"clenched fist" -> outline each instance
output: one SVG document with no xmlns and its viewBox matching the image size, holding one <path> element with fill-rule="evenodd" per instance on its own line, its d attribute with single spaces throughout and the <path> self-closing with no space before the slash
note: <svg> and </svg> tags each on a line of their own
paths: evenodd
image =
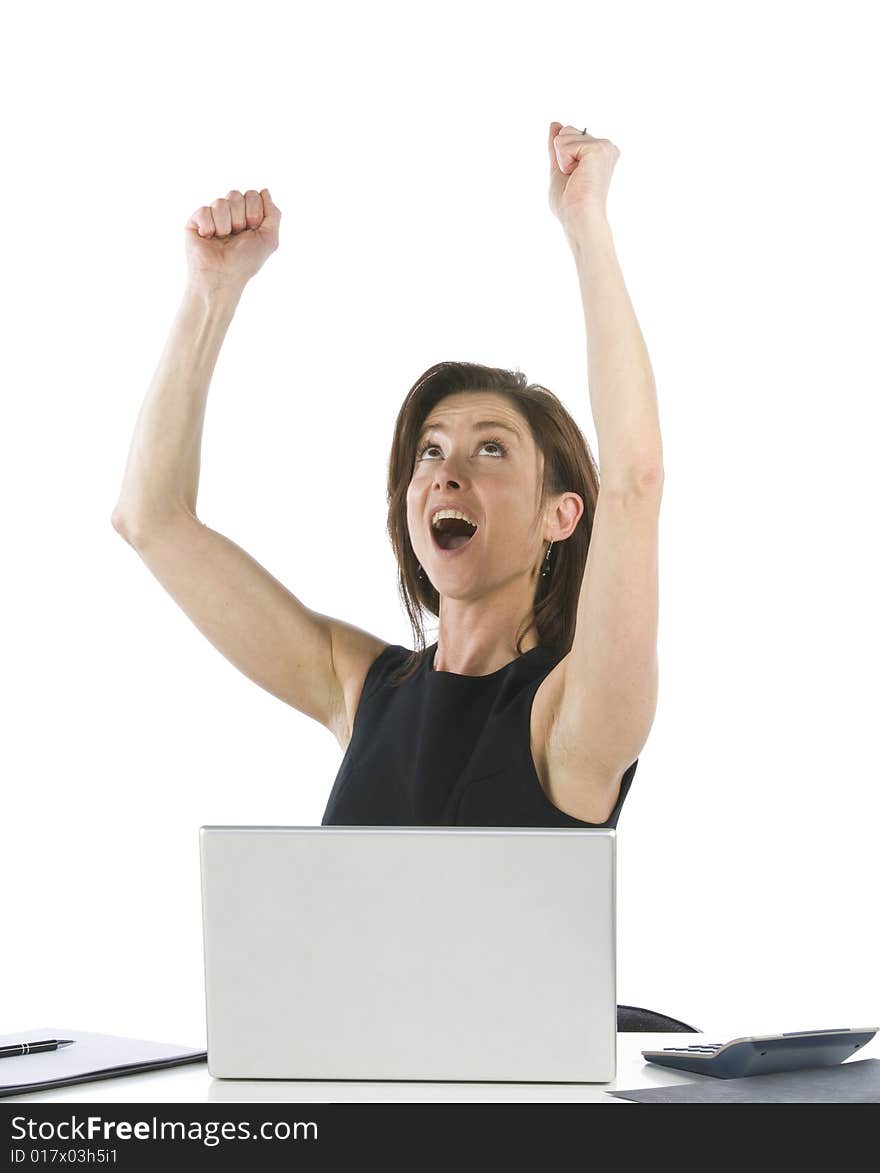
<svg viewBox="0 0 880 1173">
<path fill-rule="evenodd" d="M 190 218 L 185 227 L 187 261 L 190 283 L 200 289 L 213 291 L 224 288 L 240 290 L 259 270 L 268 256 L 278 247 L 281 211 L 273 202 L 267 188 L 259 192 L 250 188 L 244 195 L 238 190 L 229 191 L 226 197 L 215 200 L 212 205 L 199 208 Z"/>
</svg>

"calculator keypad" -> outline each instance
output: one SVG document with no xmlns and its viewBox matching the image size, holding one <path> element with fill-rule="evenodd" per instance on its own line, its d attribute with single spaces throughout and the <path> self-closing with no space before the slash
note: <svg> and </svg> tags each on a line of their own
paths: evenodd
<svg viewBox="0 0 880 1173">
<path fill-rule="evenodd" d="M 667 1047 L 663 1048 L 664 1051 L 673 1052 L 681 1054 L 714 1054 L 723 1044 L 708 1044 L 706 1045 L 691 1045 L 687 1047 Z"/>
</svg>

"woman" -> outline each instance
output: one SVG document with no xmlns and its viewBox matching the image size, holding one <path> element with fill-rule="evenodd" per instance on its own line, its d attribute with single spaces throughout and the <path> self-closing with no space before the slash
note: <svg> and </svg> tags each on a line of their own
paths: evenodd
<svg viewBox="0 0 880 1173">
<path fill-rule="evenodd" d="M 113 523 L 211 642 L 252 680 L 332 730 L 345 754 L 322 821 L 324 825 L 615 826 L 653 720 L 657 688 L 657 527 L 663 475 L 660 431 L 650 362 L 617 263 L 604 204 L 618 151 L 610 141 L 552 122 L 549 136 L 550 202 L 576 258 L 588 337 L 589 387 L 601 458 L 602 488 L 581 431 L 553 394 L 516 373 L 467 363 L 441 363 L 425 372 L 410 391 L 398 416 L 389 469 L 389 534 L 398 560 L 400 588 L 413 627 L 415 652 L 308 609 L 233 542 L 201 523 L 196 515 L 200 444 L 208 386 L 223 338 L 245 285 L 277 246 L 281 213 L 267 191 L 233 192 L 196 212 L 185 227 L 190 281 L 139 418 Z M 420 611 L 439 616 L 438 640 L 426 649 Z"/>
</svg>

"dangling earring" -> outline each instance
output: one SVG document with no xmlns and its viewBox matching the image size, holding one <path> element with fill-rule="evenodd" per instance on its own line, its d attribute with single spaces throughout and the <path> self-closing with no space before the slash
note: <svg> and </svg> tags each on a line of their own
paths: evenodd
<svg viewBox="0 0 880 1173">
<path fill-rule="evenodd" d="M 417 571 L 417 577 L 424 577 L 424 571 L 421 564 L 417 563 L 418 570 Z"/>
<path fill-rule="evenodd" d="M 545 577 L 551 573 L 550 558 L 550 551 L 553 544 L 553 540 L 551 540 L 548 547 L 544 563 L 540 572 L 542 577 Z"/>
</svg>

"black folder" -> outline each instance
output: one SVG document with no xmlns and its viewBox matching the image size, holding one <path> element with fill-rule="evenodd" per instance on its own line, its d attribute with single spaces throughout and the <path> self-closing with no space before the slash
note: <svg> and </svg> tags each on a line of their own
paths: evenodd
<svg viewBox="0 0 880 1173">
<path fill-rule="evenodd" d="M 189 1063 L 207 1062 L 206 1050 L 176 1044 L 89 1032 L 65 1026 L 25 1028 L 14 1033 L 0 1036 L 0 1046 L 50 1039 L 73 1039 L 75 1044 L 52 1051 L 0 1058 L 0 1097 L 20 1095 L 72 1084 L 115 1077 Z"/>
</svg>

